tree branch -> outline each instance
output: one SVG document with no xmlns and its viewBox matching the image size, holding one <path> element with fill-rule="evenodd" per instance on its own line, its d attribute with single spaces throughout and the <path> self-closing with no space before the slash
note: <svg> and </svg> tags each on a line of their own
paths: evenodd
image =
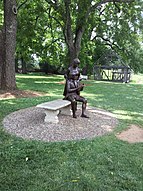
<svg viewBox="0 0 143 191">
<path fill-rule="evenodd" d="M 131 3 L 135 1 L 136 0 L 103 0 L 99 2 L 92 6 L 90 10 L 91 11 L 95 10 L 97 7 L 102 5 L 103 4 L 110 3 L 108 2 L 119 3 Z"/>
<path fill-rule="evenodd" d="M 62 29 L 63 27 L 59 20 L 55 17 L 51 15 L 51 9 L 49 9 L 49 13 L 47 10 L 46 12 L 49 16 L 49 18 L 51 18 L 55 20 L 60 26 Z"/>
<path fill-rule="evenodd" d="M 26 4 L 28 0 L 26 0 L 18 6 L 17 9 L 18 10 L 25 4 Z"/>
<path fill-rule="evenodd" d="M 64 0 L 66 12 L 65 13 L 66 20 L 65 23 L 65 27 L 64 31 L 65 39 L 69 47 L 72 47 L 73 45 L 73 35 L 71 26 L 71 22 L 70 7 L 70 1 L 68 0 Z"/>
<path fill-rule="evenodd" d="M 120 12 L 120 8 L 115 1 L 116 0 L 113 0 L 113 3 L 118 10 L 118 12 Z"/>
<path fill-rule="evenodd" d="M 113 46 L 114 46 L 120 50 L 123 50 L 116 44 L 114 43 L 116 42 L 112 42 L 108 39 L 101 36 L 97 36 L 99 35 L 95 36 L 92 40 L 93 42 L 96 38 L 100 38 L 107 43 L 105 44 L 109 46 L 113 49 L 114 49 Z"/>
<path fill-rule="evenodd" d="M 60 38 L 56 39 L 54 39 L 50 42 L 52 43 L 48 45 L 47 48 L 50 48 L 52 45 L 54 43 L 62 39 Z M 64 40 L 63 38 L 62 40 Z"/>
<path fill-rule="evenodd" d="M 58 7 L 57 4 L 58 3 L 57 0 L 55 0 L 55 3 L 54 3 L 50 0 L 45 0 L 46 2 L 56 9 Z"/>
<path fill-rule="evenodd" d="M 37 23 L 40 16 L 38 16 L 40 15 L 36 16 L 34 28 L 36 28 Z"/>
</svg>

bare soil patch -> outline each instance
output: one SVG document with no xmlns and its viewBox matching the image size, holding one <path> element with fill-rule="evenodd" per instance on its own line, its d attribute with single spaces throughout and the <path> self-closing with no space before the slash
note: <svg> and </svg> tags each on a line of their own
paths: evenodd
<svg viewBox="0 0 143 191">
<path fill-rule="evenodd" d="M 8 91 L 0 90 L 0 99 L 9 99 L 20 98 L 33 97 L 44 96 L 48 95 L 48 94 L 40 92 L 27 90 L 23 91 L 25 90 L 12 90 Z"/>
<path fill-rule="evenodd" d="M 116 137 L 120 139 L 121 140 L 126 141 L 130 143 L 134 143 L 143 142 L 143 129 L 136 125 L 131 125 L 128 130 L 122 132 L 116 135 Z"/>
</svg>

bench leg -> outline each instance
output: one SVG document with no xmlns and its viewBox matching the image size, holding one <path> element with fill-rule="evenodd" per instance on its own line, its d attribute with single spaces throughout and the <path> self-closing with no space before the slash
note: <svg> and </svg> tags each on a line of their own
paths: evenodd
<svg viewBox="0 0 143 191">
<path fill-rule="evenodd" d="M 58 115 L 59 114 L 59 110 L 54 111 L 50 110 L 45 110 L 45 115 L 46 113 L 45 120 L 43 121 L 47 122 L 58 123 L 59 122 L 57 114 Z"/>
<path fill-rule="evenodd" d="M 72 105 L 70 105 L 65 107 L 61 109 L 60 110 L 60 114 L 67 115 L 72 115 L 71 106 Z"/>
</svg>

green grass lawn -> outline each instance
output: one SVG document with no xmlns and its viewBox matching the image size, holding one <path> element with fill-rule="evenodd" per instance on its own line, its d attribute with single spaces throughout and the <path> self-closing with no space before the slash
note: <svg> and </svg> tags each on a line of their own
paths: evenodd
<svg viewBox="0 0 143 191">
<path fill-rule="evenodd" d="M 47 76 L 39 74 L 30 74 L 28 75 L 17 75 L 17 85 L 19 89 L 26 90 L 31 90 L 48 93 L 48 96 L 29 98 L 24 98 L 4 100 L 0 100 L 0 191 L 130 191 L 143 191 L 143 143 L 130 144 L 126 142 L 117 139 L 115 135 L 116 133 L 128 128 L 129 124 L 135 124 L 141 127 L 143 126 L 143 75 L 136 75 L 131 83 L 127 84 L 107 82 L 99 82 L 91 80 L 84 81 L 87 85 L 82 93 L 82 95 L 88 98 L 88 104 L 95 107 L 105 109 L 114 113 L 119 120 L 119 125 L 113 132 L 107 135 L 90 140 L 72 141 L 52 143 L 25 140 L 8 134 L 3 130 L 2 121 L 5 116 L 14 111 L 24 108 L 31 107 L 43 102 L 52 100 L 63 97 L 62 94 L 64 86 L 62 82 L 64 80 L 63 76 Z"/>
</svg>

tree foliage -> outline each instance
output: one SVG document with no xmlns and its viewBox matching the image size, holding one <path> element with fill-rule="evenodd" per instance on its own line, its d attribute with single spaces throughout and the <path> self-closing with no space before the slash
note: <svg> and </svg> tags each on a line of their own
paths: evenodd
<svg viewBox="0 0 143 191">
<path fill-rule="evenodd" d="M 20 59 L 23 57 L 26 63 L 30 62 L 31 60 L 31 56 L 34 55 L 38 58 L 39 62 L 43 62 L 43 63 L 47 62 L 51 64 L 56 65 L 56 64 L 60 65 L 62 62 L 63 54 L 66 52 L 62 52 L 64 44 L 62 33 L 61 32 L 59 27 L 58 29 L 57 23 L 50 16 L 51 8 L 49 4 L 45 3 L 46 2 L 42 0 L 39 0 L 35 1 L 31 1 L 33 2 L 28 1 L 19 8 L 18 24 L 17 45 L 17 58 Z M 25 18 L 26 15 L 26 20 Z"/>
<path fill-rule="evenodd" d="M 56 68 L 66 68 L 72 61 L 74 57 L 79 57 L 81 61 L 81 67 L 86 67 L 91 71 L 93 63 L 108 49 L 112 49 L 118 53 L 126 63 L 130 65 L 135 71 L 143 71 L 142 66 L 143 57 L 142 38 L 143 4 L 142 0 L 35 0 L 31 1 L 25 0 L 17 0 L 18 6 L 18 25 L 16 55 L 17 60 L 21 60 L 25 64 L 29 64 L 33 62 L 33 58 L 37 58 L 40 63 L 47 63 L 50 65 L 56 65 Z M 0 27 L 2 26 L 3 18 L 3 10 L 0 6 Z"/>
<path fill-rule="evenodd" d="M 17 47 L 17 53 L 18 57 L 23 56 L 27 63 L 31 58 L 31 54 L 36 54 L 42 62 L 47 62 L 58 65 L 64 66 L 66 60 L 68 65 L 68 63 L 72 62 L 72 59 L 79 56 L 83 64 L 86 65 L 93 62 L 103 54 L 106 49 L 113 49 L 120 54 L 125 61 L 136 71 L 141 70 L 142 52 L 141 46 L 142 32 L 142 1 L 122 0 L 79 0 L 66 0 L 62 1 L 54 0 L 35 0 L 33 1 L 21 1 L 25 3 L 19 8 Z"/>
</svg>

